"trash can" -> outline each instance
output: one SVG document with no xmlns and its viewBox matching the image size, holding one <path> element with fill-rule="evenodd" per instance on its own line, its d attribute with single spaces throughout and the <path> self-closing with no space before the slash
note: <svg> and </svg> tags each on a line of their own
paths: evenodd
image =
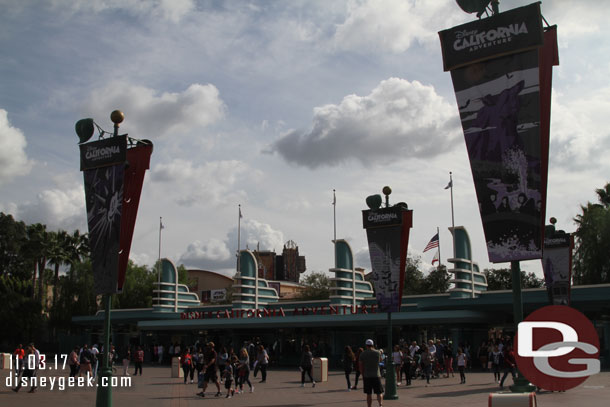
<svg viewBox="0 0 610 407">
<path fill-rule="evenodd" d="M 313 361 L 313 369 L 312 367 L 313 379 L 317 382 L 324 382 L 328 381 L 328 358 L 314 358 Z"/>
<path fill-rule="evenodd" d="M 173 357 L 171 361 L 171 377 L 174 378 L 182 378 L 183 376 L 183 371 L 181 367 L 181 363 L 180 357 Z"/>
<path fill-rule="evenodd" d="M 491 407 L 537 407 L 536 392 L 526 393 L 489 393 L 488 406 Z"/>
</svg>

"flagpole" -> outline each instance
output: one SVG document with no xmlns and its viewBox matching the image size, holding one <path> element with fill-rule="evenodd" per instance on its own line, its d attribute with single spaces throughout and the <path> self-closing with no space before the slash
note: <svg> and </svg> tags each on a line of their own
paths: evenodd
<svg viewBox="0 0 610 407">
<path fill-rule="evenodd" d="M 337 268 L 337 263 L 336 242 L 336 198 L 335 189 L 333 189 L 333 217 L 334 233 L 333 237 L 334 251 L 334 267 Z"/>
<path fill-rule="evenodd" d="M 453 190 L 452 173 L 451 171 L 450 174 L 450 181 L 449 186 L 450 184 L 451 205 L 452 228 L 453 240 L 453 257 L 456 258 L 456 246 L 455 231 L 454 210 Z"/>
<path fill-rule="evenodd" d="M 163 227 L 162 221 L 162 217 L 160 217 L 159 234 L 158 256 L 158 261 L 157 265 L 158 271 L 158 283 L 157 287 L 158 293 L 157 291 L 158 296 L 157 301 L 157 305 L 160 309 L 161 304 L 160 303 L 160 297 L 161 283 L 160 279 L 161 265 L 161 235 Z"/>
<path fill-rule="evenodd" d="M 439 235 L 438 248 L 438 254 L 439 260 L 438 258 L 439 263 L 437 267 L 438 270 L 440 270 L 441 263 L 441 259 L 440 242 L 440 231 L 438 226 L 437 228 L 437 235 Z"/>
<path fill-rule="evenodd" d="M 241 204 L 238 204 L 238 238 L 237 255 L 236 253 L 237 259 L 237 275 L 240 276 L 240 225 L 242 216 L 241 211 Z"/>
</svg>

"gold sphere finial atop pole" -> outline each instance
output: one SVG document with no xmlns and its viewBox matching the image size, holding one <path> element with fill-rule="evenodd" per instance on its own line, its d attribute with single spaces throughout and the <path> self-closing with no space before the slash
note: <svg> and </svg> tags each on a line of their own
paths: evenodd
<svg viewBox="0 0 610 407">
<path fill-rule="evenodd" d="M 386 207 L 389 207 L 389 196 L 392 192 L 391 188 L 388 186 L 384 186 L 382 190 L 383 194 L 385 195 L 386 203 Z"/>
<path fill-rule="evenodd" d="M 115 110 L 111 113 L 110 117 L 112 121 L 114 124 L 114 136 L 118 136 L 118 131 L 120 123 L 122 123 L 124 119 L 124 113 L 119 110 Z"/>
<path fill-rule="evenodd" d="M 112 122 L 116 125 L 118 125 L 124 121 L 124 117 L 125 117 L 123 112 L 119 110 L 115 110 L 111 113 L 110 117 Z"/>
</svg>

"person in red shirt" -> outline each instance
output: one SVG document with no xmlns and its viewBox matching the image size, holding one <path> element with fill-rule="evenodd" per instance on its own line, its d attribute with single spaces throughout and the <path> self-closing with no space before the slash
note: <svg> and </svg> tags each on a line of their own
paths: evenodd
<svg viewBox="0 0 610 407">
<path fill-rule="evenodd" d="M 13 354 L 14 356 L 14 363 L 15 373 L 18 374 L 23 368 L 23 360 L 25 353 L 25 351 L 22 344 L 19 344 L 17 348 L 15 350 Z"/>
<path fill-rule="evenodd" d="M 510 344 L 509 344 L 504 347 L 504 374 L 500 382 L 500 388 L 503 388 L 504 379 L 505 380 L 509 373 L 511 373 L 514 382 L 516 378 L 516 362 L 514 352 Z"/>
<path fill-rule="evenodd" d="M 193 359 L 191 353 L 190 348 L 186 348 L 182 353 L 180 359 L 182 366 L 184 377 L 184 384 L 187 384 L 189 374 L 190 376 L 191 383 L 193 383 L 194 368 Z"/>
<path fill-rule="evenodd" d="M 138 372 L 139 369 L 141 377 L 142 373 L 142 365 L 144 357 L 144 352 L 141 347 L 142 346 L 138 346 L 134 357 L 135 369 L 134 376 L 136 376 Z"/>
</svg>

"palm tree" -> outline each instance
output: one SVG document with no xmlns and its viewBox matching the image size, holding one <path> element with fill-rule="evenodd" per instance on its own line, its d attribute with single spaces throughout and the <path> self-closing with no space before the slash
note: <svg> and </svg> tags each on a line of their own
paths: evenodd
<svg viewBox="0 0 610 407">
<path fill-rule="evenodd" d="M 596 189 L 596 194 L 597 192 L 599 202 L 606 208 L 610 208 L 610 183 L 607 183 L 604 188 Z"/>
<path fill-rule="evenodd" d="M 69 259 L 68 258 L 71 243 L 71 237 L 65 230 L 58 230 L 60 231 L 50 233 L 49 259 L 49 263 L 54 265 L 53 292 L 53 302 L 52 306 L 54 306 L 56 301 L 58 284 L 59 284 L 59 270 L 62 265 L 67 263 Z"/>
<path fill-rule="evenodd" d="M 28 257 L 34 260 L 35 265 L 33 273 L 32 282 L 33 291 L 32 292 L 32 298 L 36 298 L 36 274 L 38 270 L 38 297 L 42 302 L 44 272 L 47 262 L 48 240 L 48 233 L 46 230 L 46 225 L 35 223 L 27 226 L 27 237 L 28 235 L 27 251 Z"/>
</svg>

